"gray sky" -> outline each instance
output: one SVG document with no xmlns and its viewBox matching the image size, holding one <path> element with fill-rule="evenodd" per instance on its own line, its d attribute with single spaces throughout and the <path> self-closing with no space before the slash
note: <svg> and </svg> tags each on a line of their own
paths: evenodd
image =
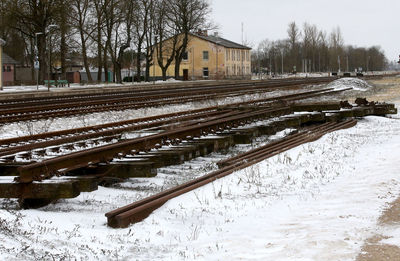
<svg viewBox="0 0 400 261">
<path fill-rule="evenodd" d="M 219 26 L 219 33 L 225 38 L 240 43 L 242 38 L 241 29 L 241 23 L 244 22 L 244 37 L 255 49 L 260 41 L 267 38 L 271 40 L 283 39 L 287 37 L 287 25 L 294 20 L 301 30 L 304 22 L 317 25 L 318 29 L 326 31 L 328 36 L 334 27 L 340 26 L 345 43 L 360 47 L 368 47 L 374 45 L 380 45 L 389 60 L 397 60 L 400 53 L 400 0 L 283 0 L 211 0 L 212 13 L 211 17 L 214 23 Z"/>
</svg>

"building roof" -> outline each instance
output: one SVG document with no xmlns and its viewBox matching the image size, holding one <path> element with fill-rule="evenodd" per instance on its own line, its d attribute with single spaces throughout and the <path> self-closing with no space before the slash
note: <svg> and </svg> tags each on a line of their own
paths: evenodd
<svg viewBox="0 0 400 261">
<path fill-rule="evenodd" d="M 19 62 L 18 62 L 9 56 L 7 54 L 3 53 L 2 58 L 2 63 L 5 64 L 19 64 Z"/>
<path fill-rule="evenodd" d="M 211 35 L 195 34 L 191 34 L 194 36 L 199 38 L 213 43 L 218 45 L 223 46 L 227 48 L 244 49 L 251 50 L 251 48 L 234 42 L 228 40 L 220 37 L 216 35 Z"/>
</svg>

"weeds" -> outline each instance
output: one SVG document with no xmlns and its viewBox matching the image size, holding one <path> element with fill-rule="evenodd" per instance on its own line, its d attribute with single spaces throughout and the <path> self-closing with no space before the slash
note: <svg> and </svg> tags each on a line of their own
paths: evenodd
<svg viewBox="0 0 400 261">
<path fill-rule="evenodd" d="M 200 232 L 200 227 L 197 225 L 194 226 L 194 228 L 192 224 L 192 230 L 189 236 L 187 236 L 187 240 L 189 241 L 193 241 L 197 240 Z"/>
</svg>

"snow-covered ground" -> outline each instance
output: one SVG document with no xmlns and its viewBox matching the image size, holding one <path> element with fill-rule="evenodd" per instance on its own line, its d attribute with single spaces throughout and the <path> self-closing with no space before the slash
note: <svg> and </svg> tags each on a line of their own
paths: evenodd
<svg viewBox="0 0 400 261">
<path fill-rule="evenodd" d="M 365 240 L 378 231 L 387 237 L 383 242 L 400 246 L 400 229 L 383 231 L 376 222 L 386 206 L 400 195 L 400 166 L 397 162 L 400 155 L 400 114 L 387 118 L 370 116 L 360 120 L 355 127 L 328 134 L 316 141 L 298 147 L 179 197 L 169 201 L 142 222 L 125 229 L 111 229 L 106 226 L 105 212 L 132 202 L 148 193 L 141 189 L 148 186 L 158 188 L 180 180 L 182 175 L 195 171 L 202 172 L 213 169 L 213 164 L 222 155 L 216 154 L 202 160 L 209 160 L 211 165 L 194 170 L 191 166 L 196 166 L 196 162 L 161 170 L 159 177 L 152 179 L 130 179 L 118 188 L 108 188 L 100 187 L 98 191 L 81 194 L 78 198 L 61 200 L 55 204 L 36 210 L 18 210 L 16 200 L 0 200 L 0 259 L 9 260 L 167 260 L 353 260 L 358 255 Z M 162 176 L 169 176 L 168 184 L 163 184 Z M 400 98 L 395 105 L 400 106 Z"/>
<path fill-rule="evenodd" d="M 46 91 L 50 90 L 51 92 L 64 91 L 70 89 L 76 89 L 93 88 L 116 87 L 126 86 L 139 85 L 165 84 L 176 83 L 181 81 L 171 78 L 166 81 L 162 81 L 140 82 L 125 82 L 121 84 L 117 83 L 109 83 L 89 84 L 85 84 L 71 83 L 69 87 L 66 86 L 62 87 L 57 87 L 51 86 L 49 90 L 47 85 L 23 85 L 7 86 L 3 86 L 3 90 L 0 91 L 0 93 L 7 93 L 33 91 Z"/>
</svg>

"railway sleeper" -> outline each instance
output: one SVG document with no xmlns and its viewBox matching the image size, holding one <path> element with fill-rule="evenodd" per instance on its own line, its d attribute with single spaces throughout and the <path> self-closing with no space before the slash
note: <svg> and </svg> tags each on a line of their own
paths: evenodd
<svg viewBox="0 0 400 261">
<path fill-rule="evenodd" d="M 94 172 L 85 172 L 81 169 L 76 172 L 72 170 L 66 170 L 69 176 L 80 172 L 79 178 L 93 175 L 97 178 L 96 184 L 102 180 L 112 179 L 119 181 L 133 176 L 137 177 L 141 170 L 140 176 L 150 177 L 156 175 L 156 169 L 161 166 L 176 164 L 200 155 L 204 155 L 213 151 L 223 149 L 232 145 L 235 140 L 234 135 L 228 135 L 225 137 L 217 136 L 198 139 L 194 138 L 193 140 L 184 142 L 182 146 L 172 147 L 170 151 L 165 150 L 151 151 L 146 155 L 147 160 L 138 163 L 137 160 L 124 162 L 119 161 L 113 162 L 111 158 L 104 158 L 99 161 L 110 162 L 107 164 L 97 164 Z M 277 131 L 284 129 L 288 127 L 292 128 L 307 124 L 314 122 L 319 122 L 330 119 L 325 113 L 312 113 L 310 114 L 301 114 L 284 117 L 280 120 L 271 122 L 268 126 L 258 126 L 257 128 L 243 129 L 239 132 L 252 133 L 247 135 L 254 137 L 258 135 L 267 134 L 273 134 Z M 35 202 L 36 199 L 39 202 L 52 201 L 59 198 L 63 198 L 73 197 L 73 195 L 78 195 L 82 191 L 86 191 L 95 188 L 79 188 L 79 193 L 75 193 L 71 184 L 70 194 L 62 195 L 43 196 L 39 192 L 33 197 L 28 194 L 18 194 L 23 186 L 31 184 L 47 184 L 47 182 L 40 183 L 36 182 L 25 184 L 14 183 L 5 183 L 11 187 L 17 184 L 22 186 L 13 190 L 14 195 L 9 195 L 6 197 L 13 197 L 17 196 L 22 199 L 21 206 L 25 206 L 27 202 Z M 328 112 L 329 114 L 335 115 L 336 119 L 365 115 L 373 114 L 377 112 L 369 107 L 362 107 L 362 106 L 347 110 Z M 381 105 L 377 113 L 384 114 L 394 113 L 397 110 L 392 106 Z M 85 171 L 90 170 L 92 167 L 85 167 Z M 38 189 L 33 187 L 32 192 Z M 159 162 L 153 162 L 156 158 Z M 48 185 L 51 191 L 50 185 Z"/>
</svg>

